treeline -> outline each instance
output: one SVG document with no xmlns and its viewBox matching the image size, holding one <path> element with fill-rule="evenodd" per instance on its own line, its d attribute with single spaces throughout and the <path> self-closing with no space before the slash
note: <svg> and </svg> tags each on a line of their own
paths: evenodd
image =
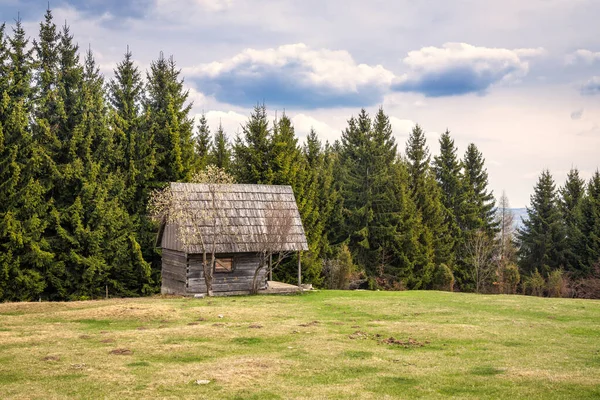
<svg viewBox="0 0 600 400">
<path fill-rule="evenodd" d="M 213 133 L 203 115 L 196 126 L 183 80 L 173 58 L 158 57 L 145 72 L 140 71 L 128 50 L 109 81 L 100 74 L 90 49 L 82 57 L 68 26 L 56 27 L 49 9 L 35 39 L 30 41 L 18 19 L 10 34 L 3 24 L 0 28 L 0 300 L 54 300 L 146 295 L 160 290 L 160 256 L 155 247 L 157 226 L 148 218 L 147 203 L 151 192 L 171 181 L 185 181 L 211 163 L 234 175 L 239 183 L 281 184 L 293 186 L 310 248 L 303 256 L 303 281 L 334 288 L 433 289 L 472 291 L 504 291 L 504 287 L 523 287 L 520 276 L 549 275 L 562 269 L 582 279 L 591 275 L 600 255 L 600 178 L 597 173 L 587 187 L 574 173 L 558 195 L 547 172 L 541 176 L 524 230 L 514 234 L 505 197 L 498 208 L 489 187 L 484 157 L 473 143 L 461 158 L 449 132 L 441 134 L 439 155 L 432 158 L 421 127 L 414 127 L 404 150 L 396 144 L 388 116 L 381 108 L 373 117 L 363 110 L 349 120 L 340 141 L 323 144 L 314 130 L 300 146 L 292 121 L 284 114 L 271 122 L 264 105 L 257 105 L 237 137 L 229 138 L 220 125 Z M 274 271 L 276 279 L 295 282 L 295 260 Z"/>
<path fill-rule="evenodd" d="M 534 188 L 534 193 L 531 197 L 531 204 L 527 211 L 528 217 L 523 223 L 523 227 L 516 233 L 518 247 L 517 253 L 518 261 L 521 271 L 530 278 L 524 280 L 522 288 L 524 293 L 540 295 L 569 296 L 600 298 L 600 172 L 596 171 L 587 183 L 581 178 L 577 169 L 571 169 L 563 186 L 557 189 L 550 171 L 546 170 L 542 172 Z"/>
</svg>

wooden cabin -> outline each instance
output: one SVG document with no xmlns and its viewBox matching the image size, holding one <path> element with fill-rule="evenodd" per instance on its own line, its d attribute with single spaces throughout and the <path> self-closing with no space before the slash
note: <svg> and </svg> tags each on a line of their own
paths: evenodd
<svg viewBox="0 0 600 400">
<path fill-rule="evenodd" d="M 214 295 L 247 294 L 251 292 L 255 272 L 260 263 L 265 261 L 267 254 L 275 259 L 278 255 L 308 250 L 308 245 L 293 192 L 291 186 L 232 184 L 205 184 L 171 183 L 171 190 L 179 208 L 185 210 L 184 224 L 165 222 L 160 227 L 157 244 L 162 250 L 162 281 L 161 292 L 165 294 L 194 295 L 207 293 L 203 265 L 203 255 L 206 250 L 209 263 L 214 248 L 216 259 L 212 267 L 213 275 L 212 286 Z M 259 289 L 267 289 L 268 268 L 263 268 L 258 275 Z M 300 286 L 300 262 L 298 262 L 298 273 Z"/>
</svg>

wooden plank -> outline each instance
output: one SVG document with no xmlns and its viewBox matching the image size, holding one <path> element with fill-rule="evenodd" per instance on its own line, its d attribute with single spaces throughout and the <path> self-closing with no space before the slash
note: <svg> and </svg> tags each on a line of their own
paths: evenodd
<svg viewBox="0 0 600 400">
<path fill-rule="evenodd" d="M 243 290 L 250 290 L 252 285 L 252 281 L 244 281 L 246 282 L 229 283 L 217 284 L 213 283 L 213 291 L 218 292 L 226 291 Z M 187 292 L 200 293 L 206 292 L 206 287 L 204 283 L 197 282 L 199 283 L 188 284 Z M 263 286 L 262 284 L 258 286 Z"/>
<path fill-rule="evenodd" d="M 168 260 L 162 260 L 163 264 L 167 264 L 171 265 L 185 269 L 188 267 L 188 263 L 186 262 L 181 262 L 173 260 Z"/>
<path fill-rule="evenodd" d="M 162 264 L 162 270 L 168 270 L 174 272 L 184 273 L 187 269 L 187 265 L 185 264 L 175 263 L 167 261 L 163 261 Z"/>
<path fill-rule="evenodd" d="M 185 285 L 186 281 L 186 279 L 185 275 L 173 273 L 169 271 L 162 271 L 161 275 L 162 275 L 163 280 L 165 279 L 169 279 L 169 280 L 181 282 Z"/>
<path fill-rule="evenodd" d="M 163 294 L 185 294 L 186 292 L 186 288 L 185 283 L 173 281 L 169 279 L 165 278 L 162 279 L 161 292 Z"/>
</svg>

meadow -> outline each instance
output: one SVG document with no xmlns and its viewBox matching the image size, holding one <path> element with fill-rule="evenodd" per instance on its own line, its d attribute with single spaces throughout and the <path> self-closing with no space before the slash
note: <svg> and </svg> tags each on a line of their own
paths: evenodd
<svg viewBox="0 0 600 400">
<path fill-rule="evenodd" d="M 161 297 L 56 303 L 0 303 L 0 399 L 126 398 L 327 399 L 435 398 L 600 399 L 600 305 L 599 301 L 421 291 L 391 292 L 350 291 L 320 291 L 289 296 L 252 296 L 202 299 Z"/>
</svg>

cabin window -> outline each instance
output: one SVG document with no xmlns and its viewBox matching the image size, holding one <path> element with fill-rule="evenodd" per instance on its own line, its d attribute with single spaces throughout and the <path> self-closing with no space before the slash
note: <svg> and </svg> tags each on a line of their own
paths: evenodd
<svg viewBox="0 0 600 400">
<path fill-rule="evenodd" d="M 214 269 L 215 273 L 229 273 L 233 271 L 233 259 L 234 258 L 231 257 L 227 258 L 219 258 L 215 259 L 215 267 Z"/>
</svg>

